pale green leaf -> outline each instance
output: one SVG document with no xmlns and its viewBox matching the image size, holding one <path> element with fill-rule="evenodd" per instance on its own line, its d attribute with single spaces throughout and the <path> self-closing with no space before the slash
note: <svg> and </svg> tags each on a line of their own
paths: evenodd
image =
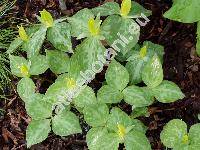
<svg viewBox="0 0 200 150">
<path fill-rule="evenodd" d="M 53 117 L 52 122 L 52 128 L 53 132 L 57 135 L 63 136 L 67 136 L 72 134 L 81 133 L 82 131 L 80 126 L 78 117 L 73 113 L 67 110 L 63 110 L 63 111 Z"/>
<path fill-rule="evenodd" d="M 196 145 L 197 144 L 198 146 L 198 143 L 200 147 L 200 133 L 199 135 L 200 131 L 200 123 L 199 123 L 197 124 L 196 124 L 192 126 L 191 127 L 189 131 L 189 135 L 190 145 Z"/>
<path fill-rule="evenodd" d="M 80 94 L 72 100 L 74 101 L 74 102 L 77 107 L 83 108 L 90 105 L 95 104 L 97 102 L 95 94 L 92 88 L 91 88 L 87 86 L 80 92 Z"/>
<path fill-rule="evenodd" d="M 151 150 L 151 146 L 147 138 L 144 133 L 136 130 L 132 131 L 128 133 L 127 134 L 125 137 L 125 146 L 126 150 Z"/>
<path fill-rule="evenodd" d="M 127 102 L 129 104 L 133 105 L 135 107 L 141 107 L 148 106 L 153 103 L 153 101 L 152 97 L 148 94 L 146 92 L 143 88 L 133 85 L 131 86 L 130 86 L 125 89 L 124 89 L 123 93 L 125 102 Z"/>
<path fill-rule="evenodd" d="M 156 98 L 159 101 L 163 103 L 168 103 L 173 102 L 180 99 L 183 99 L 185 96 L 177 85 L 174 83 L 173 82 L 164 80 L 161 84 L 156 87 L 152 89 L 152 93 Z"/>
<path fill-rule="evenodd" d="M 119 4 L 118 4 L 115 2 L 106 2 L 106 3 L 98 7 L 92 9 L 93 14 L 95 14 L 97 16 L 99 14 L 102 16 L 107 16 L 116 14 L 120 14 L 120 9 Z"/>
<path fill-rule="evenodd" d="M 111 86 L 107 85 L 103 85 L 105 86 L 102 86 L 100 90 L 99 90 L 97 94 L 97 98 L 100 102 L 107 103 L 116 103 L 120 102 L 123 98 L 123 96 L 120 90 L 116 89 Z"/>
<path fill-rule="evenodd" d="M 18 77 L 28 77 L 29 75 L 29 66 L 30 66 L 27 60 L 23 57 L 15 56 L 11 55 L 9 56 L 10 60 L 10 66 L 12 74 L 17 76 Z"/>
<path fill-rule="evenodd" d="M 35 93 L 36 86 L 35 85 L 33 81 L 32 80 L 32 79 L 25 77 L 26 78 L 22 78 L 18 83 L 17 87 L 17 91 L 21 99 L 25 102 L 29 101 Z"/>
<path fill-rule="evenodd" d="M 26 110 L 28 114 L 33 120 L 37 120 L 46 119 L 50 117 L 51 117 L 52 113 L 52 106 L 50 102 L 48 102 L 48 99 L 45 99 L 44 95 L 40 94 L 34 94 L 34 95 L 30 97 L 28 101 L 26 101 L 25 106 L 26 106 Z"/>
<path fill-rule="evenodd" d="M 153 88 L 159 85 L 163 80 L 163 72 L 162 65 L 158 56 L 157 55 L 156 53 L 149 62 L 148 60 L 148 62 L 145 66 L 142 72 L 142 79 L 146 85 L 150 88 Z"/>
<path fill-rule="evenodd" d="M 181 120 L 177 119 L 173 119 L 164 126 L 163 130 L 160 135 L 161 140 L 164 145 L 169 148 L 173 148 L 177 145 L 181 144 L 182 141 L 184 136 L 187 135 L 187 127 L 186 123 Z"/>
<path fill-rule="evenodd" d="M 120 109 L 118 108 L 113 108 L 111 111 L 110 115 L 109 116 L 108 122 L 107 123 L 107 127 L 111 130 L 116 132 L 117 134 L 118 132 L 118 128 L 119 130 L 118 126 L 120 125 L 125 127 L 126 128 L 131 127 L 132 125 L 132 119 L 124 112 Z"/>
<path fill-rule="evenodd" d="M 120 52 L 124 55 L 132 48 L 136 45 L 139 39 L 140 33 L 140 27 L 134 20 L 130 19 L 126 19 L 121 17 L 117 15 L 114 15 L 107 17 L 104 22 L 103 21 L 101 32 L 102 30 L 102 35 L 105 37 L 106 41 L 115 51 Z"/>
<path fill-rule="evenodd" d="M 56 49 L 66 52 L 72 52 L 71 34 L 70 32 L 71 28 L 71 27 L 68 23 L 64 22 L 60 23 L 55 24 L 53 27 L 52 27 L 48 29 L 47 33 L 47 37 L 48 41 L 50 41 Z"/>
<path fill-rule="evenodd" d="M 93 127 L 96 127 L 105 126 L 108 119 L 109 111 L 109 110 L 106 104 L 94 104 L 96 105 L 91 105 L 87 107 L 85 107 L 83 111 L 84 117 L 84 118 L 89 125 Z"/>
<path fill-rule="evenodd" d="M 165 11 L 164 17 L 169 19 L 185 23 L 191 23 L 195 22 L 200 21 L 200 16 L 199 12 L 200 8 L 200 1 L 198 0 L 179 0 L 174 2 L 172 7 L 166 12 Z"/>
<path fill-rule="evenodd" d="M 115 60 L 112 60 L 112 61 L 108 68 L 106 72 L 106 81 L 108 85 L 114 87 L 116 89 L 120 90 L 120 91 L 124 89 L 127 85 L 129 81 L 129 76 L 128 72 L 124 66 L 123 66 Z"/>
<path fill-rule="evenodd" d="M 12 41 L 7 51 L 7 53 L 12 54 L 17 48 L 21 46 L 23 42 L 20 38 L 17 38 L 13 41 Z"/>
<path fill-rule="evenodd" d="M 49 66 L 52 72 L 53 72 L 57 74 L 65 73 L 69 71 L 70 60 L 68 55 L 66 55 L 68 54 L 60 51 L 54 50 L 50 51 L 46 51 L 46 55 Z"/>
<path fill-rule="evenodd" d="M 33 75 L 38 75 L 44 73 L 49 67 L 46 56 L 42 55 L 37 55 L 33 56 L 30 60 L 31 64 L 30 69 L 30 74 Z"/>
<path fill-rule="evenodd" d="M 88 23 L 89 19 L 94 18 L 94 16 L 90 9 L 84 8 L 86 9 L 83 9 L 79 11 L 74 15 L 73 16 L 68 18 L 68 21 L 71 25 L 71 30 L 72 36 L 77 37 L 79 39 L 87 37 L 90 35 L 88 27 Z"/>
<path fill-rule="evenodd" d="M 43 141 L 47 138 L 50 131 L 51 131 L 50 124 L 50 120 L 44 119 L 46 120 L 32 120 L 30 124 L 28 126 L 26 132 L 26 136 L 27 146 L 29 149 L 32 145 L 37 144 Z"/>
<path fill-rule="evenodd" d="M 146 9 L 138 3 L 134 1 L 132 1 L 132 6 L 130 11 L 128 15 L 129 16 L 139 16 L 137 17 L 141 16 L 141 12 L 142 13 L 146 16 L 148 17 L 149 16 L 152 14 L 151 11 Z"/>
<path fill-rule="evenodd" d="M 38 55 L 44 41 L 45 40 L 47 28 L 43 26 L 41 26 L 39 30 L 33 34 L 29 41 L 27 43 L 25 47 L 25 48 L 27 52 L 28 58 L 30 58 L 34 56 L 34 55 Z"/>
</svg>

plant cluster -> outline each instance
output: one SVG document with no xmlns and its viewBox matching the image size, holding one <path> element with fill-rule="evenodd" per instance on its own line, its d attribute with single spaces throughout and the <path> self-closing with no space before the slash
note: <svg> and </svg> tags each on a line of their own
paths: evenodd
<svg viewBox="0 0 200 150">
<path fill-rule="evenodd" d="M 28 114 L 32 119 L 26 131 L 27 148 L 46 139 L 51 130 L 57 135 L 62 136 L 66 136 L 82 132 L 78 116 L 74 113 L 72 108 L 76 108 L 84 117 L 85 121 L 91 128 L 85 137 L 90 150 L 94 150 L 111 149 L 116 150 L 120 144 L 124 143 L 127 150 L 135 149 L 136 150 L 143 149 L 147 150 L 151 149 L 150 143 L 145 135 L 146 129 L 144 125 L 138 120 L 131 117 L 115 105 L 123 101 L 133 106 L 133 111 L 137 109 L 142 109 L 150 105 L 156 100 L 165 103 L 173 102 L 184 97 L 184 95 L 176 84 L 163 79 L 163 71 L 162 66 L 164 50 L 162 46 L 147 41 L 141 46 L 137 44 L 140 33 L 140 27 L 134 20 L 142 14 L 150 15 L 150 11 L 145 9 L 137 3 L 130 0 L 124 0 L 120 6 L 114 2 L 108 2 L 103 5 L 93 9 L 82 9 L 73 16 L 54 20 L 50 13 L 45 10 L 41 11 L 38 18 L 41 23 L 30 27 L 26 29 L 19 27 L 19 37 L 12 42 L 7 52 L 10 57 L 10 65 L 13 75 L 22 78 L 17 85 L 18 94 L 25 103 L 26 110 Z M 87 86 L 88 80 L 83 80 L 82 73 L 87 73 L 92 70 L 95 74 L 102 70 L 105 63 L 109 64 L 105 77 L 106 81 L 96 94 L 91 87 Z M 56 81 L 47 90 L 45 94 L 39 93 L 31 77 L 43 74 L 48 68 L 57 75 Z M 102 41 L 106 42 L 111 47 L 119 37 L 118 33 L 122 33 L 125 43 L 120 50 L 112 54 L 108 54 Z M 83 39 L 81 43 L 73 51 L 71 40 L 72 35 L 78 39 Z M 26 57 L 11 55 L 20 46 L 28 56 Z M 53 50 L 41 49 L 45 39 L 56 49 Z M 108 16 L 102 23 L 100 16 Z M 102 62 L 99 69 L 96 68 L 97 62 Z M 119 62 L 123 60 L 126 65 L 125 67 Z M 75 95 L 74 93 L 77 87 L 79 92 Z M 143 82 L 146 86 L 137 86 Z M 129 32 L 130 25 L 134 30 Z M 140 116 L 141 114 L 133 114 L 133 116 Z M 108 57 L 111 62 L 107 63 Z"/>
<path fill-rule="evenodd" d="M 197 53 L 200 57 L 200 16 L 199 12 L 200 8 L 200 1 L 198 0 L 173 0 L 173 5 L 164 15 L 165 19 L 166 18 L 180 22 L 187 23 L 193 23 L 197 22 L 197 42 L 196 47 Z"/>
</svg>

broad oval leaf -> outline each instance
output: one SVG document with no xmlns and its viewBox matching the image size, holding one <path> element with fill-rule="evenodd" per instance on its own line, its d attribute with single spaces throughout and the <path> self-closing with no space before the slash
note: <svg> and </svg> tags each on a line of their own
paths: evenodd
<svg viewBox="0 0 200 150">
<path fill-rule="evenodd" d="M 134 20 L 130 19 L 123 18 L 117 15 L 113 15 L 106 18 L 101 27 L 102 28 L 101 31 L 103 36 L 105 37 L 106 41 L 115 51 L 120 52 L 124 55 L 132 48 L 136 45 L 139 39 L 140 33 L 140 27 Z"/>
<path fill-rule="evenodd" d="M 48 99 L 45 99 L 44 95 L 40 94 L 37 93 L 37 94 L 32 95 L 29 100 L 30 101 L 26 101 L 25 106 L 26 106 L 26 110 L 28 114 L 33 120 L 37 120 L 46 119 L 50 117 L 51 117 L 52 113 L 52 105 L 49 101 L 48 103 Z"/>
<path fill-rule="evenodd" d="M 100 90 L 98 91 L 97 96 L 98 101 L 105 103 L 116 103 L 120 102 L 123 98 L 123 96 L 120 90 L 116 89 L 111 86 L 107 85 L 103 85 L 105 86 L 102 86 Z"/>
<path fill-rule="evenodd" d="M 42 55 L 36 55 L 38 56 L 33 56 L 30 60 L 31 64 L 30 69 L 30 74 L 33 75 L 38 75 L 44 73 L 49 67 L 46 56 Z"/>
<path fill-rule="evenodd" d="M 200 16 L 199 12 L 200 8 L 200 1 L 198 0 L 181 0 L 177 1 L 174 1 L 173 5 L 166 13 L 165 11 L 164 17 L 169 19 L 185 23 L 193 23 L 199 21 L 200 21 Z"/>
<path fill-rule="evenodd" d="M 8 54 L 12 54 L 15 50 L 23 44 L 23 41 L 19 38 L 17 38 L 13 41 L 12 41 L 7 51 Z"/>
<path fill-rule="evenodd" d="M 129 81 L 129 76 L 128 72 L 124 66 L 123 66 L 115 60 L 112 60 L 112 61 L 109 66 L 106 72 L 106 81 L 109 86 L 114 87 L 114 88 L 119 90 L 122 91 L 127 85 Z"/>
<path fill-rule="evenodd" d="M 148 63 L 147 63 L 142 71 L 142 79 L 146 85 L 150 88 L 153 88 L 159 85 L 163 80 L 163 72 L 162 65 L 158 56 L 157 55 L 156 53 Z"/>
<path fill-rule="evenodd" d="M 77 37 L 77 39 L 79 39 L 87 37 L 90 35 L 88 27 L 88 23 L 89 19 L 94 18 L 94 16 L 91 10 L 90 10 L 86 8 L 84 9 L 83 9 L 79 11 L 74 15 L 73 16 L 68 18 L 68 21 L 71 25 L 71 30 L 72 36 Z"/>
<path fill-rule="evenodd" d="M 141 107 L 148 106 L 153 103 L 153 101 L 152 97 L 148 94 L 140 87 L 138 87 L 134 85 L 130 86 L 123 90 L 123 93 L 125 102 L 127 102 L 129 104 L 133 105 L 135 107 Z"/>
<path fill-rule="evenodd" d="M 179 145 L 182 141 L 184 136 L 187 135 L 187 127 L 186 123 L 181 120 L 177 119 L 173 119 L 164 126 L 163 130 L 160 135 L 161 140 L 164 145 L 169 148 L 173 148 L 177 145 Z"/>
<path fill-rule="evenodd" d="M 107 126 L 111 131 L 115 131 L 117 134 L 119 130 L 119 128 L 117 127 L 122 126 L 125 128 L 131 127 L 132 125 L 132 119 L 124 112 L 120 109 L 118 108 L 113 108 L 111 111 L 111 112 L 108 119 Z"/>
<path fill-rule="evenodd" d="M 18 83 L 17 87 L 17 91 L 21 99 L 25 102 L 30 101 L 32 97 L 35 93 L 36 86 L 35 85 L 33 81 L 32 80 L 32 79 L 25 77 L 26 78 L 22 78 Z"/>
<path fill-rule="evenodd" d="M 28 77 L 30 76 L 29 71 L 30 66 L 27 60 L 23 57 L 16 56 L 10 55 L 9 54 L 10 62 L 10 66 L 12 74 L 17 76 L 18 77 Z"/>
<path fill-rule="evenodd" d="M 56 24 L 52 27 L 48 29 L 47 34 L 47 40 L 51 42 L 56 49 L 66 52 L 72 52 L 71 34 L 70 32 L 71 28 L 71 27 L 68 23 L 64 22 L 61 23 L 58 23 Z"/>
<path fill-rule="evenodd" d="M 27 51 L 28 58 L 30 58 L 34 56 L 34 55 L 38 55 L 44 41 L 45 40 L 47 28 L 45 26 L 41 26 L 40 29 L 33 34 L 30 39 L 27 43 L 24 49 Z"/>
<path fill-rule="evenodd" d="M 96 105 L 89 106 L 84 108 L 83 112 L 84 116 L 84 118 L 89 125 L 93 127 L 98 127 L 105 126 L 108 119 L 109 111 L 109 110 L 106 104 L 94 104 Z"/>
<path fill-rule="evenodd" d="M 32 120 L 30 124 L 28 126 L 26 132 L 26 136 L 27 146 L 29 149 L 32 145 L 37 144 L 43 141 L 47 138 L 49 133 L 51 130 L 50 125 L 50 121 L 52 120 L 46 119 L 44 120 Z"/>
<path fill-rule="evenodd" d="M 92 9 L 93 14 L 95 14 L 97 16 L 99 14 L 102 16 L 106 16 L 111 15 L 120 14 L 120 8 L 118 3 L 114 2 L 106 2 L 106 3 L 98 7 Z"/>
<path fill-rule="evenodd" d="M 56 73 L 57 74 L 65 73 L 69 71 L 70 60 L 68 55 L 66 53 L 59 51 L 55 50 L 49 51 L 50 50 L 46 51 L 46 55 L 49 66 L 52 72 Z"/>
<path fill-rule="evenodd" d="M 152 89 L 153 94 L 156 98 L 159 101 L 163 103 L 168 103 L 173 102 L 180 99 L 183 99 L 185 96 L 180 89 L 175 83 L 169 81 L 165 81 L 165 79 L 161 84 L 156 87 Z"/>
<path fill-rule="evenodd" d="M 132 131 L 128 133 L 127 134 L 125 137 L 125 146 L 126 150 L 151 150 L 151 146 L 146 136 L 145 137 L 145 133 L 135 130 L 133 131 Z"/>
<path fill-rule="evenodd" d="M 130 11 L 128 15 L 129 16 L 136 16 L 134 17 L 138 16 L 137 17 L 141 16 L 141 14 L 143 14 L 147 17 L 151 15 L 152 14 L 151 11 L 146 9 L 138 3 L 134 1 L 132 1 L 132 6 Z"/>
<path fill-rule="evenodd" d="M 53 117 L 52 122 L 52 128 L 53 132 L 57 135 L 63 136 L 67 136 L 72 134 L 81 133 L 82 131 L 80 126 L 78 117 L 73 113 L 67 110 L 63 110 L 63 111 Z"/>
<path fill-rule="evenodd" d="M 200 131 L 200 123 L 198 123 L 192 126 L 191 127 L 189 131 L 189 135 L 190 145 L 199 145 L 200 147 L 199 143 L 200 145 L 200 133 L 199 135 Z"/>
<path fill-rule="evenodd" d="M 86 86 L 79 94 L 78 96 L 73 99 L 74 102 L 77 107 L 83 108 L 90 105 L 95 104 L 97 102 L 96 97 L 94 92 L 91 87 Z"/>
</svg>

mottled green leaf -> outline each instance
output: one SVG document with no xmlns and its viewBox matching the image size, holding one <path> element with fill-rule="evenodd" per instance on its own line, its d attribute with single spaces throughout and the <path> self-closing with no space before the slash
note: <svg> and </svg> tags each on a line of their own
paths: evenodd
<svg viewBox="0 0 200 150">
<path fill-rule="evenodd" d="M 74 15 L 73 16 L 68 18 L 68 21 L 71 25 L 71 30 L 72 36 L 77 37 L 77 39 L 82 39 L 80 38 L 88 37 L 90 35 L 88 27 L 88 23 L 89 19 L 94 18 L 94 16 L 90 9 L 84 8 L 86 9 L 83 9 L 79 11 Z"/>
<path fill-rule="evenodd" d="M 152 104 L 153 101 L 151 96 L 144 91 L 146 90 L 144 90 L 140 87 L 138 87 L 134 85 L 130 86 L 125 89 L 124 89 L 123 93 L 124 97 L 124 100 L 129 104 L 133 105 L 135 107 L 139 107 L 150 106 L 148 105 Z"/>
<path fill-rule="evenodd" d="M 138 3 L 134 1 L 132 1 L 132 6 L 130 11 L 128 15 L 129 16 L 140 16 L 142 12 L 145 16 L 149 17 L 147 16 L 150 16 L 152 14 L 151 11 L 146 9 Z"/>
<path fill-rule="evenodd" d="M 11 55 L 9 56 L 10 60 L 10 66 L 12 74 L 17 76 L 18 77 L 29 77 L 29 71 L 30 65 L 27 60 L 23 57 L 15 56 Z"/>
<path fill-rule="evenodd" d="M 45 119 L 51 117 L 52 113 L 52 107 L 51 103 L 47 101 L 49 99 L 45 99 L 44 96 L 45 95 L 39 94 L 34 94 L 34 95 L 30 97 L 28 101 L 26 101 L 25 106 L 26 106 L 26 110 L 29 116 L 34 120 L 38 120 Z"/>
<path fill-rule="evenodd" d="M 189 135 L 190 145 L 199 145 L 200 147 L 200 133 L 199 135 L 200 131 L 200 123 L 199 123 L 197 124 L 196 124 L 192 126 L 191 127 L 189 131 Z"/>
<path fill-rule="evenodd" d="M 82 131 L 80 126 L 78 117 L 74 114 L 71 112 L 67 110 L 63 110 L 62 112 L 54 116 L 52 120 L 52 128 L 53 132 L 57 135 L 63 136 L 67 136 L 72 134 L 81 133 Z"/>
<path fill-rule="evenodd" d="M 31 64 L 30 69 L 30 74 L 33 75 L 38 75 L 44 73 L 49 67 L 46 56 L 42 55 L 36 55 L 38 56 L 33 56 L 30 60 Z"/>
<path fill-rule="evenodd" d="M 151 146 L 147 138 L 144 133 L 136 130 L 132 131 L 128 133 L 127 134 L 125 137 L 125 146 L 126 150 L 151 150 Z"/>
<path fill-rule="evenodd" d="M 173 102 L 180 99 L 183 99 L 185 96 L 181 91 L 179 87 L 174 83 L 169 81 L 164 80 L 161 84 L 154 88 L 152 90 L 153 95 L 155 96 L 157 100 L 163 103 L 168 103 Z"/>
<path fill-rule="evenodd" d="M 127 85 L 129 81 L 129 76 L 128 72 L 124 66 L 123 66 L 115 60 L 112 60 L 112 61 L 107 70 L 106 75 L 106 81 L 108 85 L 114 87 L 116 89 L 120 90 L 120 91 L 124 89 Z"/>
<path fill-rule="evenodd" d="M 83 108 L 90 105 L 95 104 L 97 102 L 96 97 L 94 92 L 91 87 L 86 86 L 80 93 L 78 96 L 73 99 L 74 102 L 77 107 Z"/>
<path fill-rule="evenodd" d="M 130 19 L 123 18 L 117 15 L 113 15 L 108 17 L 107 17 L 105 21 L 103 22 L 101 32 L 102 30 L 102 34 L 105 38 L 108 44 L 115 50 L 122 53 L 124 55 L 132 48 L 135 46 L 139 39 L 140 33 L 140 27 L 134 20 Z"/>
<path fill-rule="evenodd" d="M 181 0 L 177 1 L 174 1 L 173 5 L 166 13 L 165 11 L 164 17 L 169 19 L 185 23 L 191 23 L 195 22 L 200 21 L 200 16 L 199 12 L 200 8 L 200 1 L 198 0 Z"/>
<path fill-rule="evenodd" d="M 183 138 L 186 134 L 187 136 L 187 127 L 186 123 L 181 120 L 177 119 L 173 119 L 164 126 L 163 130 L 160 135 L 161 140 L 164 145 L 169 148 L 173 148 L 177 145 L 180 145 L 183 140 Z"/>
<path fill-rule="evenodd" d="M 12 53 L 19 47 L 21 46 L 23 42 L 20 38 L 17 38 L 13 41 L 12 41 L 7 51 L 7 53 L 11 54 Z"/>
<path fill-rule="evenodd" d="M 94 104 L 96 105 L 89 106 L 84 108 L 83 112 L 84 116 L 84 118 L 89 125 L 93 127 L 96 127 L 105 126 L 108 119 L 109 111 L 109 110 L 106 104 Z"/>
<path fill-rule="evenodd" d="M 37 144 L 43 141 L 47 138 L 50 131 L 51 131 L 50 124 L 50 120 L 44 119 L 46 120 L 32 120 L 30 124 L 28 126 L 26 132 L 26 136 L 27 146 L 29 149 L 32 145 Z"/>
<path fill-rule="evenodd" d="M 55 24 L 53 27 L 52 27 L 48 29 L 47 33 L 47 37 L 48 41 L 50 41 L 56 49 L 66 52 L 72 52 L 71 34 L 70 32 L 71 28 L 71 27 L 68 23 L 64 22 L 60 23 Z"/>
<path fill-rule="evenodd" d="M 110 111 L 112 112 L 110 113 L 108 121 L 107 126 L 109 129 L 118 133 L 118 125 L 124 126 L 126 128 L 130 127 L 131 125 L 132 127 L 132 119 L 124 112 L 120 109 L 118 108 L 114 108 Z"/>
<path fill-rule="evenodd" d="M 157 55 L 156 53 L 152 58 L 145 66 L 142 72 L 142 78 L 144 82 L 149 88 L 153 88 L 159 85 L 163 80 L 163 72 L 162 65 L 158 56 Z"/>
<path fill-rule="evenodd" d="M 57 74 L 65 73 L 69 71 L 70 60 L 68 55 L 66 53 L 59 51 L 53 50 L 51 51 L 46 51 L 46 55 L 49 66 L 52 72 L 53 72 Z"/>
<path fill-rule="evenodd" d="M 120 14 L 120 9 L 119 4 L 118 4 L 115 2 L 106 2 L 106 3 L 98 7 L 92 9 L 93 14 L 95 14 L 97 16 L 99 14 L 102 16 L 114 15 L 115 14 Z"/>
<path fill-rule="evenodd" d="M 133 111 L 131 115 L 132 118 L 136 118 L 142 116 L 149 117 L 150 115 L 148 111 L 148 108 L 146 107 L 140 107 L 136 108 L 133 108 Z"/>
<path fill-rule="evenodd" d="M 27 52 L 28 58 L 30 58 L 34 56 L 34 55 L 38 55 L 44 41 L 45 40 L 47 28 L 43 26 L 41 26 L 39 30 L 33 34 L 31 38 L 27 43 L 25 48 Z"/>
<path fill-rule="evenodd" d="M 120 102 L 123 98 L 123 96 L 120 90 L 116 89 L 111 86 L 107 85 L 103 85 L 105 86 L 102 86 L 100 90 L 99 90 L 97 94 L 97 98 L 100 102 L 107 103 L 116 103 Z"/>
<path fill-rule="evenodd" d="M 22 78 L 18 83 L 17 87 L 17 91 L 21 99 L 25 102 L 30 101 L 35 92 L 36 87 L 33 81 L 32 80 L 32 79 L 25 77 L 26 78 Z"/>
</svg>

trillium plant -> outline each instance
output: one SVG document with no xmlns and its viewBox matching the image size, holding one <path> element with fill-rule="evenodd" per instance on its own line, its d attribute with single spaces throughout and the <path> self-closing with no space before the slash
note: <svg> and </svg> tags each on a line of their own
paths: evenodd
<svg viewBox="0 0 200 150">
<path fill-rule="evenodd" d="M 151 12 L 147 10 L 137 3 L 130 0 L 124 0 L 121 5 L 114 2 L 108 2 L 96 8 L 90 9 L 85 8 L 77 12 L 75 15 L 55 20 L 50 13 L 45 10 L 41 11 L 37 18 L 41 23 L 26 28 L 19 26 L 19 36 L 11 44 L 7 52 L 10 57 L 10 65 L 13 75 L 21 78 L 17 86 L 17 91 L 20 97 L 25 103 L 26 110 L 31 119 L 26 131 L 26 139 L 28 148 L 35 144 L 42 142 L 48 137 L 48 134 L 52 132 L 60 136 L 66 136 L 83 132 L 79 121 L 84 119 L 90 128 L 86 136 L 88 148 L 92 150 L 117 150 L 120 144 L 124 144 L 127 150 L 151 149 L 150 143 L 145 135 L 147 129 L 140 121 L 135 118 L 144 114 L 137 110 L 146 110 L 149 105 L 153 104 L 156 100 L 163 103 L 173 102 L 184 97 L 184 95 L 175 83 L 163 79 L 163 71 L 162 67 L 164 50 L 162 46 L 146 41 L 140 46 L 138 43 L 140 32 L 140 27 L 136 20 L 143 15 L 149 16 Z M 39 93 L 39 90 L 32 79 L 40 78 L 40 75 L 47 71 L 49 69 L 55 74 L 57 78 L 53 84 L 49 86 L 44 94 Z M 87 85 L 95 76 L 95 74 L 103 70 L 104 65 L 108 66 L 105 75 L 105 82 L 99 90 L 95 91 Z M 132 106 L 133 112 L 130 116 L 116 106 L 121 102 Z M 72 47 L 71 37 L 75 37 L 80 44 L 73 48 Z M 24 57 L 15 55 L 15 50 L 20 48 Z M 44 42 L 50 44 L 52 48 L 48 49 L 43 48 Z M 112 51 L 108 51 L 105 47 L 113 47 Z M 101 16 L 107 17 L 104 21 L 100 20 Z M 90 73 L 91 79 L 84 78 Z M 137 86 L 140 83 L 145 86 Z M 121 44 L 119 49 L 119 42 Z"/>
<path fill-rule="evenodd" d="M 180 22 L 187 23 L 193 23 L 197 22 L 197 42 L 196 47 L 197 53 L 200 57 L 200 16 L 199 12 L 200 8 L 200 1 L 198 0 L 173 0 L 173 4 L 172 8 L 169 9 L 164 15 L 165 19 L 166 18 Z"/>
</svg>

